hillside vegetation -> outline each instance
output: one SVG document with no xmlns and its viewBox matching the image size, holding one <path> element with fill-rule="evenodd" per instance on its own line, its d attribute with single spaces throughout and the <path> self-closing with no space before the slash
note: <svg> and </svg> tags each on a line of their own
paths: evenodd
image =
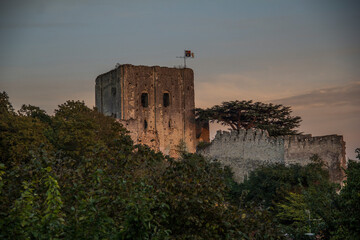
<svg viewBox="0 0 360 240">
<path fill-rule="evenodd" d="M 304 233 L 311 231 L 317 234 L 318 238 L 329 239 L 355 239 L 360 233 L 360 223 L 358 213 L 360 209 L 360 163 L 351 162 L 347 171 L 348 175 L 347 184 L 340 194 L 336 194 L 337 187 L 328 181 L 327 171 L 323 170 L 321 160 L 315 157 L 312 164 L 306 167 L 294 166 L 286 167 L 282 165 L 265 166 L 253 172 L 245 182 L 240 185 L 233 181 L 231 170 L 220 166 L 217 162 L 210 162 L 198 155 L 183 152 L 181 158 L 176 160 L 141 145 L 134 145 L 126 130 L 112 118 L 106 117 L 78 101 L 69 101 L 60 105 L 52 117 L 36 106 L 25 105 L 16 113 L 12 107 L 7 94 L 2 92 L 0 98 L 0 239 L 289 239 L 309 239 Z"/>
</svg>

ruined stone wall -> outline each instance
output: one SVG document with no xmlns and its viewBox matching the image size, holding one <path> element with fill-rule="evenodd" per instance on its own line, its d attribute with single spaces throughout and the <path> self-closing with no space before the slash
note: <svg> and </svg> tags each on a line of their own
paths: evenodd
<svg viewBox="0 0 360 240">
<path fill-rule="evenodd" d="M 204 149 L 197 151 L 201 154 L 211 159 L 217 159 L 223 164 L 232 167 L 235 179 L 240 182 L 253 170 L 262 165 L 270 163 L 298 164 L 302 165 L 309 164 L 311 155 L 318 154 L 324 160 L 329 169 L 331 179 L 335 182 L 341 182 L 344 176 L 341 167 L 346 167 L 345 152 L 345 144 L 341 136 L 335 135 L 319 137 L 312 137 L 308 135 L 277 137 L 270 137 L 266 131 L 250 129 L 245 130 L 226 132 L 218 131 L 214 139 L 209 146 Z"/>
<path fill-rule="evenodd" d="M 105 115 L 112 116 L 117 113 L 116 110 L 118 105 L 120 101 L 118 95 L 120 93 L 116 93 L 116 80 L 112 71 L 111 73 L 103 75 L 102 76 L 97 78 L 96 83 L 96 93 L 95 97 L 96 101 L 96 106 L 100 112 L 104 113 Z M 102 104 L 105 103 L 107 104 Z"/>
<path fill-rule="evenodd" d="M 286 164 L 296 164 L 305 165 L 310 163 L 310 157 L 316 154 L 325 161 L 326 166 L 329 170 L 330 175 L 330 179 L 335 182 L 339 182 L 343 179 L 345 175 L 341 168 L 346 168 L 345 147 L 345 143 L 342 136 L 337 135 L 333 135 L 314 137 L 310 135 L 296 135 L 292 136 L 284 136 L 284 149 L 285 147 L 284 159 Z"/>
<path fill-rule="evenodd" d="M 130 134 L 135 143 L 142 143 L 171 156 L 177 156 L 176 146 L 183 140 L 185 141 L 188 151 L 195 152 L 195 140 L 196 138 L 194 116 L 194 77 L 192 69 L 179 69 L 155 66 L 151 67 L 145 66 L 136 66 L 128 65 L 121 65 L 117 68 L 107 73 L 100 75 L 96 80 L 96 105 L 99 111 L 106 115 L 116 117 L 130 132 Z M 144 107 L 141 102 L 141 94 L 146 93 L 148 97 L 148 106 Z M 169 106 L 164 106 L 164 94 L 169 94 Z"/>
<path fill-rule="evenodd" d="M 256 130 L 248 129 L 250 130 L 233 131 L 229 132 L 223 131 L 218 131 L 214 139 L 209 146 L 204 149 L 199 151 L 199 153 L 211 159 L 216 159 L 225 165 L 229 166 L 233 169 L 235 180 L 241 182 L 248 173 L 261 165 L 268 163 L 273 163 L 284 162 L 284 139 L 269 137 L 267 131 Z"/>
</svg>

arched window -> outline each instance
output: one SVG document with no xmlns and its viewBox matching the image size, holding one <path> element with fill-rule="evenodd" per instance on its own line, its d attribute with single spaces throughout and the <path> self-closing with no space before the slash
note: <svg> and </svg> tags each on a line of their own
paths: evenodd
<svg viewBox="0 0 360 240">
<path fill-rule="evenodd" d="M 164 107 L 168 107 L 170 104 L 170 94 L 168 93 L 164 93 L 163 96 L 163 105 Z"/>
<path fill-rule="evenodd" d="M 148 107 L 148 93 L 142 93 L 141 96 L 141 105 L 144 107 Z"/>
</svg>

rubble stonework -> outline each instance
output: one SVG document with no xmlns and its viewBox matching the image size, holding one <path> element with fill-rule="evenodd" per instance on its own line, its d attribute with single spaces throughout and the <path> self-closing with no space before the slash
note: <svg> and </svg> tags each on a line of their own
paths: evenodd
<svg viewBox="0 0 360 240">
<path fill-rule="evenodd" d="M 225 131 L 218 131 L 214 139 L 209 146 L 199 151 L 199 153 L 211 159 L 216 159 L 225 165 L 232 167 L 235 179 L 240 182 L 253 170 L 262 165 L 270 163 L 296 164 L 305 165 L 310 163 L 310 157 L 316 154 L 324 161 L 329 170 L 330 179 L 335 182 L 341 182 L 345 176 L 342 168 L 346 168 L 345 149 L 345 143 L 342 136 L 337 135 L 333 135 L 317 137 L 313 137 L 310 135 L 298 135 L 274 137 L 270 137 L 267 132 L 259 129 L 244 130 L 227 132 Z"/>
<path fill-rule="evenodd" d="M 96 106 L 100 112 L 105 115 L 114 117 L 128 129 L 135 144 L 145 144 L 153 149 L 174 157 L 178 155 L 178 146 L 185 144 L 187 152 L 195 152 L 197 142 L 209 142 L 209 122 L 195 122 L 194 109 L 194 72 L 189 68 L 182 69 L 154 66 L 135 66 L 126 64 L 118 66 L 114 69 L 97 77 L 95 90 Z M 211 159 L 217 159 L 224 164 L 232 167 L 237 181 L 242 181 L 249 172 L 264 164 L 273 163 L 296 164 L 304 165 L 310 162 L 310 157 L 317 153 L 324 161 L 329 169 L 331 181 L 342 182 L 344 175 L 342 168 L 346 168 L 345 149 L 345 143 L 342 136 L 334 135 L 315 137 L 308 135 L 299 135 L 276 137 L 270 137 L 266 131 L 250 129 L 245 130 L 226 132 L 219 131 L 210 145 L 198 152 Z"/>
<path fill-rule="evenodd" d="M 173 156 L 177 155 L 177 146 L 184 140 L 188 152 L 195 152 L 196 148 L 196 138 L 195 121 L 193 109 L 195 108 L 194 99 L 194 75 L 192 70 L 188 68 L 182 69 L 154 66 L 135 66 L 128 64 L 118 66 L 115 70 L 99 75 L 96 79 L 96 106 L 100 112 L 108 116 L 112 116 L 116 118 L 130 131 L 130 135 L 136 144 L 146 144 L 155 150 L 159 150 L 166 154 Z"/>
</svg>

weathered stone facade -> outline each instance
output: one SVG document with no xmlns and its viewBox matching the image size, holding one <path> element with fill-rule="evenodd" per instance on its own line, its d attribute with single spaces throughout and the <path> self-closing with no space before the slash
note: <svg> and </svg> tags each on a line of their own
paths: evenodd
<svg viewBox="0 0 360 240">
<path fill-rule="evenodd" d="M 99 111 L 108 116 L 112 116 L 116 118 L 130 131 L 130 135 L 136 144 L 140 143 L 145 144 L 153 148 L 171 156 L 177 156 L 177 147 L 183 140 L 189 152 L 195 152 L 196 148 L 196 136 L 194 112 L 194 75 L 192 70 L 188 68 L 182 69 L 154 66 L 135 66 L 127 64 L 118 66 L 117 68 L 109 72 L 102 74 L 96 78 L 96 106 Z"/>
<path fill-rule="evenodd" d="M 108 116 L 113 116 L 130 131 L 130 135 L 136 144 L 145 144 L 156 150 L 174 157 L 178 156 L 177 147 L 185 143 L 188 152 L 195 152 L 197 142 L 209 142 L 209 122 L 195 122 L 194 111 L 195 107 L 194 100 L 194 73 L 190 68 L 182 69 L 153 66 L 135 66 L 127 64 L 116 67 L 111 71 L 96 77 L 96 106 L 100 112 Z M 315 137 L 308 135 L 300 135 L 277 137 L 270 137 L 266 131 L 249 129 L 239 131 L 225 132 L 219 131 L 209 146 L 197 152 L 211 159 L 217 159 L 224 164 L 232 167 L 237 181 L 242 181 L 249 172 L 264 164 L 271 163 L 297 164 L 304 165 L 309 163 L 311 155 L 318 154 L 324 161 L 329 169 L 331 181 L 342 182 L 344 175 L 342 168 L 346 168 L 345 149 L 345 143 L 342 136 L 334 135 Z"/>
<path fill-rule="evenodd" d="M 197 152 L 211 159 L 216 159 L 225 165 L 231 166 L 234 172 L 235 179 L 240 182 L 247 176 L 249 172 L 264 164 L 273 163 L 296 164 L 305 165 L 310 163 L 310 157 L 315 154 L 319 155 L 325 162 L 329 170 L 331 180 L 335 182 L 341 182 L 344 177 L 344 173 L 341 168 L 346 168 L 345 149 L 345 143 L 342 136 L 337 135 L 333 135 L 317 137 L 313 137 L 310 135 L 299 135 L 276 137 L 270 137 L 266 131 L 250 129 L 246 130 L 226 132 L 218 131 L 214 139 L 208 147 Z"/>
</svg>

